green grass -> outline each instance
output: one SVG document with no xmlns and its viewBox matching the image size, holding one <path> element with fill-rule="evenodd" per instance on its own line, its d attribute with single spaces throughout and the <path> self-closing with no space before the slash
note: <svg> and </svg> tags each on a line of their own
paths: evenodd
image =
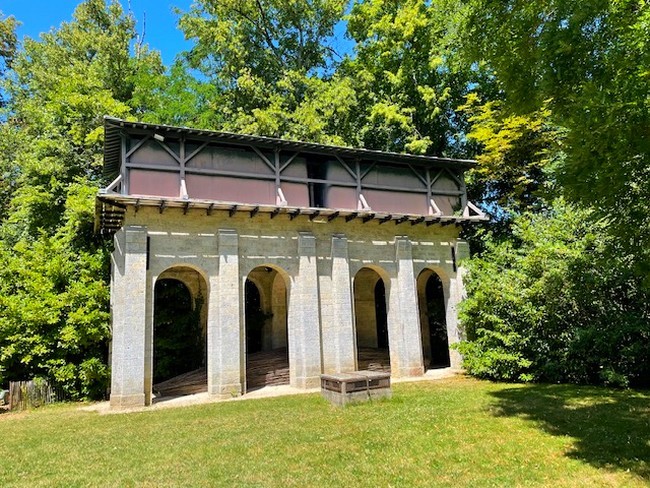
<svg viewBox="0 0 650 488">
<path fill-rule="evenodd" d="M 309 395 L 225 403 L 116 415 L 103 415 L 79 411 L 75 406 L 55 406 L 24 413 L 0 414 L 0 486 L 12 486 L 370 486 L 647 486 L 650 482 L 650 392 L 624 391 L 561 385 L 505 385 L 460 378 L 448 380 L 394 385 L 394 396 L 391 400 L 335 409 L 317 395 Z"/>
</svg>

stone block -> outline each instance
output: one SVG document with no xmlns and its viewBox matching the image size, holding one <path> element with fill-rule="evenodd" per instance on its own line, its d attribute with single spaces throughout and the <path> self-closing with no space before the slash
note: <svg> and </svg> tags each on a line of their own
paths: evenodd
<svg viewBox="0 0 650 488">
<path fill-rule="evenodd" d="M 352 403 L 359 403 L 386 398 L 390 398 L 392 394 L 390 383 L 390 374 L 381 372 L 369 371 L 357 371 L 349 373 L 325 374 L 321 376 L 321 392 L 322 396 L 335 405 L 342 406 Z"/>
</svg>

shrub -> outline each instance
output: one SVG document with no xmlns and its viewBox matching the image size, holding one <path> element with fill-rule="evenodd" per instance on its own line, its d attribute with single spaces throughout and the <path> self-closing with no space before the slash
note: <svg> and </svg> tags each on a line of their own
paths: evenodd
<svg viewBox="0 0 650 488">
<path fill-rule="evenodd" d="M 515 219 L 512 239 L 497 241 L 488 237 L 485 253 L 467 261 L 468 274 L 466 278 L 468 296 L 461 308 L 461 318 L 467 339 L 459 345 L 468 372 L 478 377 L 510 381 L 542 381 L 602 384 L 621 386 L 647 384 L 650 377 L 650 313 L 648 305 L 649 294 L 641 279 L 630 271 L 630 264 L 616 247 L 616 241 L 604 232 L 607 222 L 594 220 L 588 211 L 577 209 L 558 201 L 547 214 L 525 214 Z"/>
</svg>

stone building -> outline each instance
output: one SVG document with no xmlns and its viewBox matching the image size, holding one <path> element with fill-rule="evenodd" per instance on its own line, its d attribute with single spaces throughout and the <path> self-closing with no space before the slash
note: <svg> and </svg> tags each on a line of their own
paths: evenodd
<svg viewBox="0 0 650 488">
<path fill-rule="evenodd" d="M 467 200 L 463 173 L 474 164 L 470 161 L 347 148 L 253 136 L 105 119 L 105 174 L 108 184 L 97 197 L 97 230 L 113 236 L 111 299 L 112 321 L 112 363 L 111 403 L 115 408 L 150 404 L 155 393 L 154 365 L 163 346 L 157 344 L 157 311 L 176 301 L 165 295 L 165 287 L 180 286 L 190 298 L 167 323 L 172 327 L 192 316 L 198 322 L 194 332 L 202 347 L 179 355 L 203 368 L 204 390 L 217 397 L 239 396 L 285 367 L 285 381 L 298 388 L 317 387 L 320 374 L 352 371 L 364 368 L 385 368 L 394 377 L 422 375 L 428 367 L 459 365 L 459 356 L 449 345 L 460 340 L 456 309 L 463 292 L 459 261 L 468 255 L 467 244 L 458 238 L 461 224 L 486 218 Z M 251 363 L 254 355 L 267 358 L 272 367 L 266 372 L 264 362 Z"/>
</svg>

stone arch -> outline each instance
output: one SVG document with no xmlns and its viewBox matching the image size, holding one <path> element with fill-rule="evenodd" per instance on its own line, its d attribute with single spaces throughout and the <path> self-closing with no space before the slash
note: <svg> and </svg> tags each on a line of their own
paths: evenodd
<svg viewBox="0 0 650 488">
<path fill-rule="evenodd" d="M 260 265 L 250 270 L 244 281 L 244 332 L 245 354 L 245 378 L 247 391 L 269 385 L 289 384 L 288 316 L 289 276 L 284 270 L 274 265 Z M 255 293 L 259 293 L 259 302 L 255 298 Z"/>
<path fill-rule="evenodd" d="M 374 370 L 390 372 L 390 346 L 388 326 L 388 300 L 390 285 L 389 273 L 377 266 L 371 265 L 360 268 L 355 275 L 353 281 L 355 335 L 357 350 L 357 363 L 360 370 Z"/>
<path fill-rule="evenodd" d="M 431 268 L 425 268 L 418 274 L 417 281 L 418 300 L 423 357 L 425 369 L 446 367 L 450 367 L 449 335 L 448 337 L 447 318 L 448 280 L 445 273 L 440 270 Z"/>
<path fill-rule="evenodd" d="M 201 391 L 208 387 L 205 372 L 206 360 L 207 302 L 209 294 L 208 283 L 202 270 L 183 264 L 167 267 L 153 282 L 153 318 L 151 328 L 151 376 L 153 384 L 153 391 L 162 396 L 195 393 L 196 387 Z M 192 372 L 192 380 L 185 381 L 182 385 L 175 382 L 174 378 L 180 375 L 186 375 Z"/>
<path fill-rule="evenodd" d="M 205 335 L 207 331 L 207 316 L 208 312 L 207 301 L 209 294 L 209 279 L 207 273 L 199 267 L 190 264 L 182 263 L 170 266 L 164 269 L 156 278 L 154 284 L 154 292 L 155 290 L 155 283 L 162 279 L 176 279 L 182 282 L 189 289 L 192 296 L 203 299 L 203 303 L 200 314 L 201 324 L 203 334 Z"/>
</svg>

